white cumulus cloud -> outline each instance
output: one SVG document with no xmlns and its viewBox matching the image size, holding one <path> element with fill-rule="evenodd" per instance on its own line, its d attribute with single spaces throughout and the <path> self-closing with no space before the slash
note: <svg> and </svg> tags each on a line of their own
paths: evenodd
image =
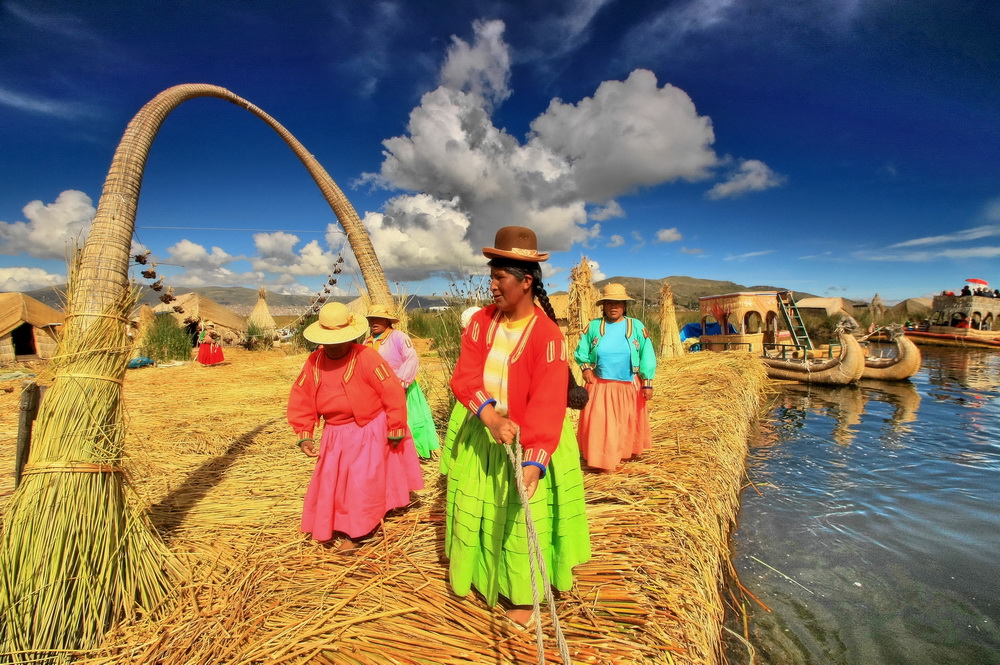
<svg viewBox="0 0 1000 665">
<path fill-rule="evenodd" d="M 38 199 L 29 203 L 22 210 L 26 221 L 0 222 L 0 254 L 12 255 L 25 254 L 39 258 L 66 258 L 68 248 L 77 242 L 81 247 L 88 234 L 96 212 L 91 199 L 81 191 L 68 190 L 61 192 L 53 203 L 45 204 Z"/>
<path fill-rule="evenodd" d="M 168 248 L 169 262 L 190 269 L 217 269 L 230 263 L 236 259 L 219 247 L 212 247 L 210 252 L 203 246 L 183 238 L 182 240 Z"/>
<path fill-rule="evenodd" d="M 66 275 L 50 273 L 40 268 L 18 267 L 0 268 L 0 292 L 11 292 L 28 291 L 66 283 Z"/>
<path fill-rule="evenodd" d="M 672 227 L 674 228 L 660 229 L 656 232 L 654 242 L 659 243 L 663 243 L 680 241 L 683 237 L 676 227 Z"/>
<path fill-rule="evenodd" d="M 602 206 L 594 209 L 589 215 L 589 219 L 596 221 L 605 221 L 612 218 L 620 218 L 625 216 L 625 212 L 617 201 L 613 200 Z"/>
<path fill-rule="evenodd" d="M 599 263 L 595 260 L 588 258 L 588 263 L 591 270 L 592 278 L 593 281 L 600 281 L 607 278 L 606 274 L 600 269 Z"/>
<path fill-rule="evenodd" d="M 726 181 L 716 184 L 706 194 L 707 198 L 718 199 L 739 196 L 752 191 L 762 191 L 783 185 L 786 181 L 785 177 L 778 174 L 761 161 L 753 159 L 741 160 L 739 165 Z"/>
<path fill-rule="evenodd" d="M 592 95 L 572 104 L 556 98 L 530 125 L 530 134 L 522 141 L 493 124 L 493 109 L 510 95 L 510 49 L 503 39 L 503 21 L 475 21 L 471 43 L 454 37 L 439 76 L 439 87 L 423 95 L 419 105 L 411 111 L 406 134 L 384 140 L 384 158 L 378 173 L 365 173 L 358 182 L 402 193 L 378 213 L 368 213 L 365 221 L 380 257 L 397 278 L 417 279 L 460 268 L 472 256 L 480 263 L 479 248 L 491 245 L 496 229 L 517 223 L 535 229 L 542 251 L 563 251 L 597 237 L 600 222 L 625 215 L 615 198 L 648 186 L 679 180 L 697 181 L 711 177 L 720 160 L 712 148 L 714 135 L 710 118 L 700 115 L 686 92 L 669 84 L 660 85 L 651 71 L 636 69 L 623 81 L 604 81 Z M 442 224 L 429 234 L 426 223 Z M 424 243 L 424 237 L 433 237 L 435 244 Z"/>
</svg>

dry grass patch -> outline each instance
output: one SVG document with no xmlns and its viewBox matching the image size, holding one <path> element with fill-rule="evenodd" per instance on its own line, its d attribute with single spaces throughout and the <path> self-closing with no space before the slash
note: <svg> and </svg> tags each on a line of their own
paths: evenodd
<svg viewBox="0 0 1000 665">
<path fill-rule="evenodd" d="M 110 663 L 532 663 L 537 661 L 534 633 L 512 629 L 477 597 L 455 598 L 447 585 L 447 565 L 442 556 L 444 491 L 435 460 L 423 463 L 426 489 L 414 494 L 414 504 L 388 517 L 382 530 L 357 552 L 340 556 L 305 539 L 298 531 L 301 502 L 313 463 L 299 452 L 284 416 L 287 393 L 306 356 L 227 349 L 225 365 L 207 368 L 195 364 L 128 371 L 125 389 L 129 475 L 171 549 L 190 572 L 174 598 L 151 618 L 121 626 L 100 652 L 86 655 L 80 663 Z M 661 366 L 651 413 L 655 449 L 611 475 L 586 475 L 587 497 L 594 557 L 578 571 L 577 587 L 559 600 L 560 617 L 575 663 L 719 663 L 723 607 L 719 590 L 744 470 L 748 429 L 757 412 L 766 381 L 762 364 L 750 355 L 701 353 L 670 359 Z M 425 368 L 420 378 L 439 424 L 447 420 L 447 380 L 433 364 L 432 352 L 418 345 Z M 17 391 L 0 392 L 0 464 L 11 469 L 17 422 Z M 558 649 L 548 642 L 546 661 L 559 662 Z M 10 488 L 9 474 L 4 473 L 0 493 Z"/>
</svg>

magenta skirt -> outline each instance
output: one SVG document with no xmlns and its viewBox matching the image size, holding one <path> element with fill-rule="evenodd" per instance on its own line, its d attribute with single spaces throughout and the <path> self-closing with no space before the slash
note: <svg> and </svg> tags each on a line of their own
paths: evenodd
<svg viewBox="0 0 1000 665">
<path fill-rule="evenodd" d="M 388 444 L 386 418 L 384 412 L 363 427 L 353 422 L 342 425 L 325 425 L 320 445 L 320 453 L 305 496 L 300 530 L 318 541 L 330 540 L 336 531 L 355 539 L 375 530 L 388 511 L 408 505 L 410 501 L 410 491 L 423 489 L 421 467 L 411 438 L 393 447 Z"/>
</svg>

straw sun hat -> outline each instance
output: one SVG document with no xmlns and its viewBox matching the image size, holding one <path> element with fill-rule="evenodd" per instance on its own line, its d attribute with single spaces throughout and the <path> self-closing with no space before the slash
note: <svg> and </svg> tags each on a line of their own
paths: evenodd
<svg viewBox="0 0 1000 665">
<path fill-rule="evenodd" d="M 518 226 L 508 226 L 498 229 L 495 238 L 495 247 L 487 247 L 482 250 L 485 257 L 492 258 L 506 258 L 529 262 L 545 262 L 549 257 L 549 252 L 538 252 L 536 234 L 530 228 Z"/>
<path fill-rule="evenodd" d="M 309 341 L 318 344 L 339 344 L 355 340 L 368 331 L 369 327 L 366 318 L 352 312 L 342 303 L 335 302 L 326 304 L 320 309 L 318 321 L 311 324 L 303 331 L 303 337 Z"/>
<path fill-rule="evenodd" d="M 595 304 L 599 304 L 605 301 L 631 301 L 635 300 L 628 295 L 624 285 L 616 283 L 609 283 L 602 288 L 600 297 L 596 300 Z"/>
<path fill-rule="evenodd" d="M 391 313 L 388 307 L 382 304 L 374 304 L 369 310 L 366 315 L 366 319 L 377 318 L 382 318 L 392 322 L 398 322 L 399 318 Z"/>
</svg>

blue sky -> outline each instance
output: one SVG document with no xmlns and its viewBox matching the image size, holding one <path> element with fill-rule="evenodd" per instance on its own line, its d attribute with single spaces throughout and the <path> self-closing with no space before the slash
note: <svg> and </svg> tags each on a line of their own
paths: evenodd
<svg viewBox="0 0 1000 665">
<path fill-rule="evenodd" d="M 180 83 L 212 83 L 244 97 L 283 124 L 326 168 L 362 217 L 394 290 L 429 296 L 484 270 L 481 251 L 502 224 L 530 225 L 552 255 L 545 277 L 550 290 L 565 289 L 568 270 L 585 255 L 595 263 L 595 275 L 658 278 L 677 275 L 781 286 L 821 295 L 896 300 L 958 288 L 970 276 L 1000 282 L 1000 3 L 903 0 L 675 0 L 355 2 L 58 2 L 5 0 L 0 9 L 0 290 L 25 290 L 65 282 L 67 242 L 86 235 L 115 149 L 128 122 L 157 93 Z M 232 104 L 208 98 L 187 101 L 167 117 L 150 151 L 137 213 L 135 245 L 150 250 L 168 284 L 180 287 L 238 285 L 304 295 L 321 290 L 340 252 L 347 262 L 336 289 L 355 292 L 360 280 L 336 219 L 298 159 L 264 123 Z"/>
</svg>

